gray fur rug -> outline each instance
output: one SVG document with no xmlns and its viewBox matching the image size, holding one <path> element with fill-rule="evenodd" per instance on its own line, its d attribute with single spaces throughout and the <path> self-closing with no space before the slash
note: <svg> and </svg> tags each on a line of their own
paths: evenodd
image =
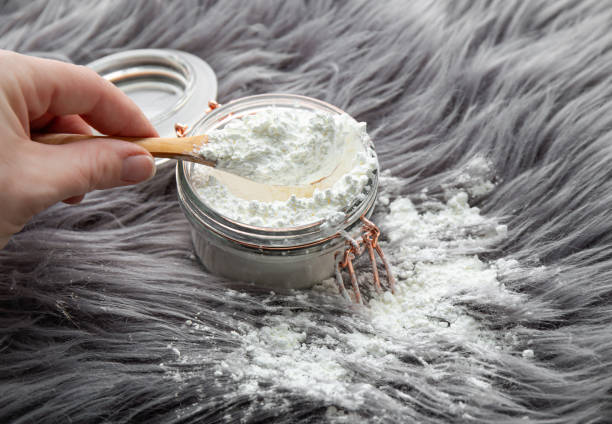
<svg viewBox="0 0 612 424">
<path fill-rule="evenodd" d="M 610 422 L 612 418 L 612 102 L 612 3 L 605 1 L 285 1 L 164 2 L 160 1 L 8 1 L 0 1 L 0 47 L 84 64 L 113 52 L 136 48 L 175 48 L 201 56 L 218 73 L 220 102 L 251 94 L 285 91 L 316 97 L 337 105 L 368 125 L 385 172 L 374 220 L 382 227 L 385 247 L 402 291 L 395 299 L 371 297 L 368 307 L 351 307 L 325 282 L 310 291 L 275 293 L 208 275 L 193 254 L 188 225 L 178 206 L 173 165 L 162 166 L 153 180 L 135 187 L 89 194 L 80 206 L 57 205 L 38 216 L 0 252 L 0 423 L 49 423 L 378 422 Z M 371 276 L 365 262 L 357 267 L 363 287 Z"/>
</svg>

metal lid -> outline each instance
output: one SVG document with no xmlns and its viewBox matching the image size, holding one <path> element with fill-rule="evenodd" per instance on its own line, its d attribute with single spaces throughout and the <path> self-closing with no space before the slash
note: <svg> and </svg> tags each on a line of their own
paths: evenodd
<svg viewBox="0 0 612 424">
<path fill-rule="evenodd" d="M 217 80 L 214 72 L 207 63 L 198 57 L 182 51 L 165 49 L 140 49 L 124 51 L 101 58 L 87 65 L 108 80 L 112 82 L 134 100 L 157 130 L 160 136 L 175 136 L 174 124 L 179 123 L 191 126 L 204 114 L 208 107 L 208 101 L 217 99 Z"/>
</svg>

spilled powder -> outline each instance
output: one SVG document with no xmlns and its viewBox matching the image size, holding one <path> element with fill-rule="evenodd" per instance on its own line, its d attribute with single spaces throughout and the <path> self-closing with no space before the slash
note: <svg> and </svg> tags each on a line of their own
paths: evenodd
<svg viewBox="0 0 612 424">
<path fill-rule="evenodd" d="M 471 360 L 472 355 L 493 359 L 513 342 L 511 337 L 483 328 L 460 304 L 473 301 L 494 305 L 516 304 L 522 300 L 521 295 L 508 291 L 497 277 L 518 266 L 515 260 L 502 260 L 486 263 L 477 254 L 506 237 L 507 228 L 492 218 L 482 216 L 478 208 L 470 207 L 468 190 L 454 187 L 442 203 L 422 193 L 418 208 L 409 197 L 394 197 L 392 193 L 382 191 L 378 207 L 384 211 L 376 217 L 385 237 L 382 246 L 388 257 L 397 280 L 397 294 L 386 293 L 371 299 L 367 307 L 360 308 L 342 319 L 354 321 L 350 332 L 340 331 L 332 319 L 323 319 L 314 308 L 287 309 L 267 315 L 262 319 L 264 326 L 255 328 L 247 323 L 238 323 L 233 334 L 241 344 L 215 367 L 215 376 L 236 382 L 239 394 L 254 395 L 284 390 L 330 404 L 325 416 L 333 420 L 350 420 L 351 412 L 371 401 L 388 408 L 402 408 L 399 402 L 376 389 L 376 382 L 388 370 L 406 369 L 405 356 L 410 356 L 420 369 L 405 377 L 408 384 L 430 386 L 431 382 L 459 380 L 473 392 L 491 390 L 481 360 Z M 461 413 L 465 403 L 453 400 L 441 387 L 430 388 L 449 411 Z M 282 299 L 284 303 L 309 304 L 310 292 L 297 292 L 289 297 L 271 293 L 264 303 Z M 321 296 L 338 297 L 335 281 L 325 280 L 313 289 Z M 495 188 L 490 182 L 478 181 L 472 195 L 481 195 Z M 381 187 L 402 186 L 402 181 L 388 175 L 381 177 Z M 372 378 L 367 381 L 357 375 L 351 363 L 370 370 Z M 360 279 L 372 279 L 365 266 L 360 273 Z M 532 359 L 534 352 L 526 349 L 521 356 Z M 431 359 L 436 355 L 444 359 L 440 364 Z M 486 167 L 486 162 L 482 159 L 475 167 Z M 193 359 L 183 355 L 180 359 L 191 363 Z M 447 350 L 444 346 L 459 346 L 454 350 Z"/>
</svg>

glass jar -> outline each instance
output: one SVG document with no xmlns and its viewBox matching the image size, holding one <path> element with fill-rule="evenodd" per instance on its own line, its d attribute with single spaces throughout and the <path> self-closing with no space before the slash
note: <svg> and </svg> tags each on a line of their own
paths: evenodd
<svg viewBox="0 0 612 424">
<path fill-rule="evenodd" d="M 268 228 L 245 225 L 220 214 L 197 194 L 192 178 L 194 167 L 203 165 L 178 160 L 176 169 L 179 203 L 191 225 L 191 234 L 197 256 L 209 272 L 231 279 L 251 282 L 270 288 L 305 288 L 334 275 L 338 254 L 344 252 L 346 240 L 344 235 L 358 236 L 361 228 L 361 216 L 369 217 L 374 207 L 378 186 L 378 165 L 364 189 L 363 196 L 345 210 L 345 220 L 336 224 L 322 221 L 291 228 Z M 241 98 L 214 109 L 197 122 L 185 135 L 206 134 L 212 130 L 222 128 L 230 117 L 243 116 L 268 107 L 285 108 L 341 114 L 342 110 L 322 101 L 302 96 L 287 94 L 267 94 Z"/>
</svg>

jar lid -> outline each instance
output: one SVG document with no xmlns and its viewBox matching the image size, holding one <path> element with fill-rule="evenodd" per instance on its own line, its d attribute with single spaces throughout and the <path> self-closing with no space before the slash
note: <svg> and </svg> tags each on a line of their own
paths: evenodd
<svg viewBox="0 0 612 424">
<path fill-rule="evenodd" d="M 217 99 L 217 81 L 215 73 L 207 63 L 198 57 L 182 51 L 166 49 L 139 49 L 120 52 L 96 60 L 87 65 L 126 93 L 142 110 L 161 136 L 170 137 L 175 136 L 174 124 L 179 123 L 191 126 L 204 114 L 208 107 L 208 101 Z"/>
</svg>

